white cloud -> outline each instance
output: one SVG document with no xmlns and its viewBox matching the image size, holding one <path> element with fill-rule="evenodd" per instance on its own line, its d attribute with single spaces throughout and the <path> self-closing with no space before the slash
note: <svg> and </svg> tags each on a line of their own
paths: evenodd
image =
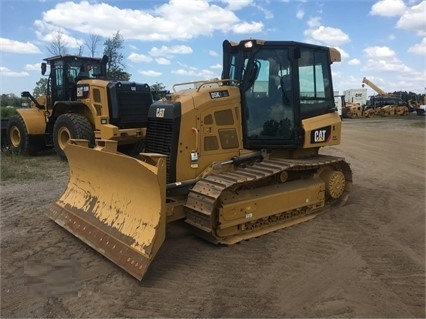
<svg viewBox="0 0 426 319">
<path fill-rule="evenodd" d="M 264 25 L 260 22 L 247 22 L 237 17 L 233 11 L 251 4 L 252 1 L 245 0 L 239 1 L 226 1 L 227 7 L 220 7 L 218 3 L 207 0 L 193 0 L 189 6 L 187 0 L 169 0 L 169 2 L 157 6 L 151 11 L 124 9 L 105 3 L 99 3 L 86 1 L 74 2 L 69 1 L 56 4 L 54 8 L 44 12 L 41 20 L 36 21 L 35 25 L 40 38 L 44 40 L 46 30 L 68 29 L 86 34 L 95 34 L 104 37 L 111 37 L 118 29 L 126 40 L 155 41 L 188 40 L 201 36 L 212 35 L 215 31 L 228 32 L 232 31 L 240 33 L 247 32 L 251 33 L 262 31 Z M 78 18 L 76 18 L 76 12 L 78 12 Z"/>
<path fill-rule="evenodd" d="M 168 59 L 161 57 L 155 59 L 156 63 L 157 63 L 161 65 L 170 65 L 171 63 L 172 62 Z"/>
<path fill-rule="evenodd" d="M 364 50 L 365 54 L 369 57 L 378 58 L 390 58 L 395 56 L 395 52 L 391 49 L 389 47 L 383 46 L 374 46 L 372 47 L 368 47 L 365 49 Z"/>
<path fill-rule="evenodd" d="M 140 70 L 137 72 L 145 76 L 152 77 L 157 77 L 162 75 L 162 73 L 157 71 L 151 70 Z"/>
<path fill-rule="evenodd" d="M 354 59 L 349 60 L 348 63 L 350 65 L 357 66 L 355 65 L 360 65 L 361 63 L 359 59 L 354 58 Z"/>
<path fill-rule="evenodd" d="M 273 12 L 260 5 L 255 5 L 256 9 L 257 9 L 261 12 L 263 13 L 265 19 L 270 20 L 274 18 L 274 16 Z"/>
<path fill-rule="evenodd" d="M 219 56 L 219 55 L 216 51 L 212 50 L 209 50 L 208 53 L 210 56 L 215 57 Z"/>
<path fill-rule="evenodd" d="M 315 28 L 311 28 L 304 31 L 304 35 L 315 42 L 319 42 L 326 45 L 333 46 L 341 45 L 350 41 L 349 36 L 341 30 L 337 28 L 329 27 L 321 25 L 321 26 Z"/>
<path fill-rule="evenodd" d="M 183 45 L 176 45 L 174 46 L 163 46 L 159 48 L 153 47 L 148 53 L 149 55 L 134 53 L 130 54 L 127 59 L 135 63 L 144 62 L 148 63 L 154 61 L 158 64 L 163 65 L 170 65 L 170 58 L 174 57 L 174 55 L 179 54 L 191 54 L 193 51 L 191 47 Z"/>
<path fill-rule="evenodd" d="M 127 59 L 135 63 L 143 62 L 147 62 L 148 63 L 154 60 L 153 59 L 151 56 L 149 56 L 142 54 L 135 53 L 131 53 L 128 57 Z"/>
<path fill-rule="evenodd" d="M 3 77 L 25 77 L 29 76 L 29 73 L 25 72 L 21 72 L 13 71 L 5 67 L 0 66 L 0 75 Z"/>
<path fill-rule="evenodd" d="M 41 53 L 41 52 L 38 47 L 33 44 L 29 42 L 23 42 L 12 40 L 5 38 L 0 38 L 0 51 L 19 54 L 37 54 Z"/>
<path fill-rule="evenodd" d="M 397 28 L 404 29 L 416 32 L 420 36 L 426 36 L 426 1 L 425 1 L 413 6 L 405 11 L 396 24 Z"/>
<path fill-rule="evenodd" d="M 177 45 L 173 46 L 163 46 L 159 48 L 155 47 L 153 47 L 149 52 L 150 56 L 161 57 L 172 57 L 176 54 L 191 54 L 193 51 L 191 47 L 183 45 Z"/>
<path fill-rule="evenodd" d="M 413 70 L 407 66 L 397 59 L 390 60 L 380 59 L 369 59 L 365 65 L 362 68 L 363 71 L 376 71 L 381 72 L 385 71 L 390 72 L 410 72 Z"/>
<path fill-rule="evenodd" d="M 318 43 L 323 45 L 332 46 L 338 46 L 348 42 L 350 42 L 349 36 L 340 29 L 322 25 L 320 17 L 312 17 L 307 22 L 308 28 L 303 32 L 306 38 L 306 42 L 311 42 Z"/>
<path fill-rule="evenodd" d="M 314 17 L 310 19 L 309 19 L 307 23 L 309 28 L 315 28 L 320 26 L 321 24 L 321 18 L 319 17 Z"/>
<path fill-rule="evenodd" d="M 216 69 L 221 71 L 223 67 L 222 68 L 222 64 L 216 64 L 209 67 L 212 69 Z"/>
<path fill-rule="evenodd" d="M 26 64 L 24 68 L 24 70 L 29 71 L 40 71 L 41 73 L 41 64 L 39 63 L 35 63 L 37 64 Z"/>
<path fill-rule="evenodd" d="M 363 66 L 361 70 L 366 71 L 375 71 L 380 72 L 384 71 L 399 72 L 412 72 L 413 70 L 409 67 L 405 65 L 402 61 L 397 58 L 396 54 L 393 50 L 388 47 L 384 46 L 375 46 L 371 47 L 367 47 L 364 51 L 367 58 L 367 62 Z"/>
<path fill-rule="evenodd" d="M 212 71 L 207 69 L 205 69 L 201 70 L 197 68 L 193 67 L 185 67 L 187 68 L 183 68 L 176 70 L 174 70 L 170 73 L 177 75 L 206 80 L 211 79 L 219 76 Z"/>
<path fill-rule="evenodd" d="M 244 22 L 242 23 L 234 24 L 232 28 L 233 32 L 237 34 L 256 33 L 257 33 L 263 30 L 264 25 L 260 22 Z"/>
<path fill-rule="evenodd" d="M 37 29 L 35 32 L 38 40 L 49 43 L 53 43 L 57 41 L 59 33 L 61 38 L 61 41 L 67 49 L 79 49 L 83 44 L 84 46 L 84 41 L 76 38 L 72 36 L 63 28 L 54 26 L 55 25 L 50 25 L 40 20 L 36 20 L 34 23 Z"/>
<path fill-rule="evenodd" d="M 413 53 L 419 55 L 421 55 L 426 56 L 426 38 L 423 38 L 421 42 L 414 45 L 410 47 L 409 46 L 408 52 Z"/>
<path fill-rule="evenodd" d="M 240 0 L 236 1 L 234 0 L 221 0 L 221 2 L 226 4 L 228 9 L 232 11 L 240 10 L 241 9 L 253 4 L 253 0 Z"/>
<path fill-rule="evenodd" d="M 296 13 L 296 18 L 299 19 L 303 19 L 305 13 L 304 12 L 302 9 L 298 9 Z"/>
<path fill-rule="evenodd" d="M 404 12 L 406 7 L 405 6 L 404 2 L 401 0 L 380 0 L 373 5 L 370 12 L 371 15 L 375 15 L 384 16 L 388 17 L 399 16 Z"/>
</svg>

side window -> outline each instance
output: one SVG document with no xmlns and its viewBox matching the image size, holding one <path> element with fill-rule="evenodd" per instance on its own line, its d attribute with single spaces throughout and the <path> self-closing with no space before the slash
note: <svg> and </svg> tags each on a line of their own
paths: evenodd
<svg viewBox="0 0 426 319">
<path fill-rule="evenodd" d="M 302 118 L 307 117 L 310 115 L 326 113 L 330 103 L 334 104 L 334 99 L 331 86 L 331 77 L 328 58 L 328 50 L 315 51 L 310 49 L 302 49 L 299 61 L 299 82 L 301 110 Z"/>
<path fill-rule="evenodd" d="M 65 97 L 65 90 L 63 80 L 64 75 L 63 72 L 64 70 L 62 65 L 55 65 L 54 68 L 54 76 L 52 88 L 52 94 L 55 101 L 59 100 L 63 100 Z"/>
<path fill-rule="evenodd" d="M 58 86 L 59 87 L 63 85 L 63 69 L 61 65 L 60 67 L 56 68 L 55 72 L 56 74 L 56 86 Z"/>
</svg>

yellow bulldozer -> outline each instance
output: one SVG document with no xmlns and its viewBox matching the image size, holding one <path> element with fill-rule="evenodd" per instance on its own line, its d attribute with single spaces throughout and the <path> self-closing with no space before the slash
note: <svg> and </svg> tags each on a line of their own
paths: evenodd
<svg viewBox="0 0 426 319">
<path fill-rule="evenodd" d="M 36 99 L 28 91 L 22 92 L 22 96 L 31 99 L 31 107 L 18 109 L 18 114 L 8 120 L 7 133 L 10 147 L 15 151 L 24 155 L 36 155 L 39 151 L 53 147 L 60 158 L 65 159 L 64 148 L 69 139 L 87 139 L 93 147 L 96 139 L 109 139 L 118 141 L 121 150 L 131 153 L 134 149 L 136 153 L 141 150 L 147 123 L 147 115 L 149 107 L 153 101 L 150 87 L 146 84 L 124 81 L 112 81 L 106 80 L 106 66 L 108 62 L 108 57 L 96 58 L 71 55 L 60 55 L 48 58 L 41 64 L 42 74 L 45 75 L 48 65 L 50 70 L 49 74 L 46 94 Z"/>
<path fill-rule="evenodd" d="M 330 205 L 343 204 L 348 198 L 352 183 L 352 173 L 349 164 L 342 158 L 318 153 L 322 147 L 339 144 L 341 140 L 341 120 L 334 104 L 331 64 L 340 61 L 340 53 L 337 49 L 290 41 L 266 41 L 250 39 L 238 42 L 223 41 L 223 68 L 221 80 L 198 83 L 193 87 L 185 87 L 189 83 L 176 84 L 168 97 L 154 103 L 149 107 L 144 151 L 134 157 L 117 152 L 117 141 L 99 140 L 94 148 L 88 147 L 90 141 L 72 138 L 64 149 L 70 169 L 69 182 L 63 194 L 51 207 L 48 214 L 51 219 L 135 277 L 140 281 L 165 240 L 167 223 L 182 219 L 195 234 L 215 244 L 230 245 L 312 219 Z"/>
</svg>

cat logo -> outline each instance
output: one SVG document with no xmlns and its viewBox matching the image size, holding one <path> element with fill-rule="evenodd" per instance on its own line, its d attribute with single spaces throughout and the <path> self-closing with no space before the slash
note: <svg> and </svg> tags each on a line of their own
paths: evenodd
<svg viewBox="0 0 426 319">
<path fill-rule="evenodd" d="M 328 127 L 323 127 L 318 129 L 311 132 L 311 143 L 323 143 L 328 141 L 331 135 L 331 126 L 326 126 Z"/>
<path fill-rule="evenodd" d="M 159 118 L 164 118 L 165 110 L 165 108 L 157 108 L 156 111 L 156 117 Z"/>
<path fill-rule="evenodd" d="M 314 132 L 314 141 L 317 142 L 324 142 L 326 137 L 326 130 L 317 130 L 315 131 Z"/>
</svg>

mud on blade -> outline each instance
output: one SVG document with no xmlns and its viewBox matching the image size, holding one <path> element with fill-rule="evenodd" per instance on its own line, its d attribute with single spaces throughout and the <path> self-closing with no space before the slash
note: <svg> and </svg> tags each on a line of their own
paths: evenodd
<svg viewBox="0 0 426 319">
<path fill-rule="evenodd" d="M 70 169 L 69 181 L 65 191 L 56 203 L 52 205 L 48 215 L 51 219 L 122 268 L 140 281 L 165 238 L 165 160 L 162 156 L 155 157 L 155 161 L 151 164 L 116 152 L 116 142 L 110 141 L 105 141 L 105 147 L 98 146 L 94 149 L 88 149 L 86 141 L 73 140 L 65 149 Z"/>
</svg>

